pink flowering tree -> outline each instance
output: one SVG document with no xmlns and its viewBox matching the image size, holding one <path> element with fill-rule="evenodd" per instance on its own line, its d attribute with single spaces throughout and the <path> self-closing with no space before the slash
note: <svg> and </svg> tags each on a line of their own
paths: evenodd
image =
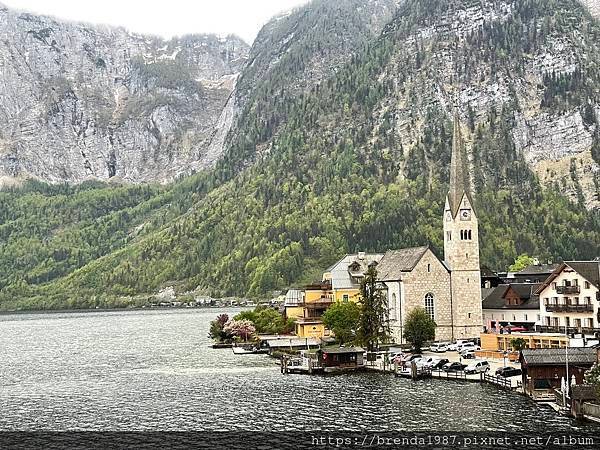
<svg viewBox="0 0 600 450">
<path fill-rule="evenodd" d="M 246 319 L 240 320 L 231 320 L 226 323 L 223 329 L 224 332 L 247 342 L 255 333 L 256 329 L 252 322 Z"/>
</svg>

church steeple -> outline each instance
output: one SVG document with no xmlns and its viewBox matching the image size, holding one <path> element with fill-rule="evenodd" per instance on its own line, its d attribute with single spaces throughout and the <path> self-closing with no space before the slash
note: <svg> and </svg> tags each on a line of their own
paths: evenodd
<svg viewBox="0 0 600 450">
<path fill-rule="evenodd" d="M 453 219 L 457 215 L 463 196 L 466 195 L 472 207 L 473 203 L 470 195 L 471 191 L 469 171 L 469 164 L 462 135 L 458 113 L 455 112 L 454 117 L 453 136 L 452 153 L 450 171 L 450 186 L 448 194 L 448 201 Z"/>
</svg>

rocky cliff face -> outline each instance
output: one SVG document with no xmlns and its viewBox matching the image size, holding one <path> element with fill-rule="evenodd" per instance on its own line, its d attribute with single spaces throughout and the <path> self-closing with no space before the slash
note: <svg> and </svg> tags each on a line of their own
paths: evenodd
<svg viewBox="0 0 600 450">
<path fill-rule="evenodd" d="M 230 100 L 238 74 L 246 60 L 249 47 L 237 37 L 220 38 L 208 35 L 188 36 L 167 41 L 155 37 L 135 35 L 121 29 L 63 22 L 50 18 L 12 11 L 0 5 L 0 178 L 5 181 L 32 176 L 50 182 L 80 182 L 89 178 L 105 180 L 114 178 L 129 182 L 166 181 L 213 164 L 223 151 L 223 138 L 231 124 L 233 104 Z"/>
</svg>

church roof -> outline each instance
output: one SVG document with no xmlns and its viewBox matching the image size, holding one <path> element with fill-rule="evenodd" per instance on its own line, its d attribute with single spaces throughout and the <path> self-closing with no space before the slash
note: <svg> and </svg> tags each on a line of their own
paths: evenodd
<svg viewBox="0 0 600 450">
<path fill-rule="evenodd" d="M 469 163 L 466 152 L 462 135 L 458 114 L 455 114 L 454 119 L 453 141 L 452 150 L 452 156 L 450 170 L 450 186 L 448 194 L 448 198 L 449 206 L 453 216 L 456 217 L 462 200 L 464 195 L 466 195 L 473 209 L 473 202 L 470 194 L 471 190 L 469 168 Z"/>
<path fill-rule="evenodd" d="M 388 250 L 377 266 L 378 278 L 381 281 L 401 280 L 403 272 L 408 272 L 412 271 L 419 261 L 429 248 L 428 246 L 408 248 L 397 250 Z"/>
</svg>

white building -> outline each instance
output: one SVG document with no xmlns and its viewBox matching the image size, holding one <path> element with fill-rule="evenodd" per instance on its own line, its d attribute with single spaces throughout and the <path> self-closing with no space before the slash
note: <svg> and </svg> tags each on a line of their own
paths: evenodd
<svg viewBox="0 0 600 450">
<path fill-rule="evenodd" d="M 574 261 L 562 263 L 542 284 L 536 291 L 540 298 L 540 330 L 551 332 L 565 332 L 565 326 L 569 334 L 581 334 L 589 336 L 593 336 L 600 333 L 599 323 L 600 281 L 600 261 Z"/>
</svg>

